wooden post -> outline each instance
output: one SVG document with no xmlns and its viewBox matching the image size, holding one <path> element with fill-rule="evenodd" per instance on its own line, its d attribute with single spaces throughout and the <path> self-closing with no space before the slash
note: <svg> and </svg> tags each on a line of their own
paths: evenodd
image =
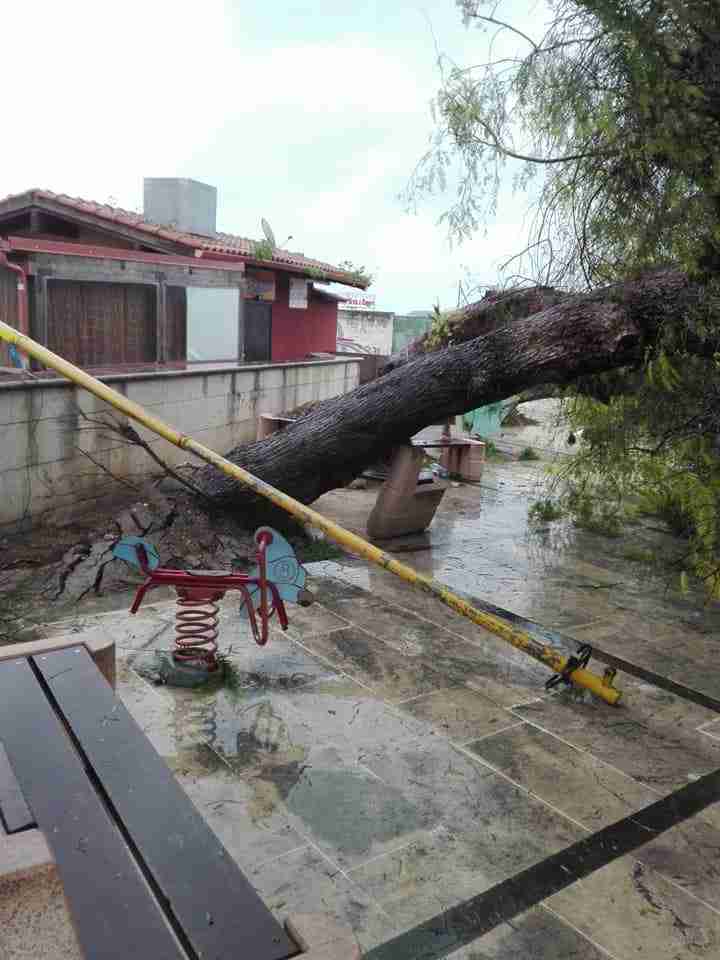
<svg viewBox="0 0 720 960">
<path fill-rule="evenodd" d="M 43 345 L 48 346 L 48 297 L 47 288 L 48 278 L 41 272 L 37 272 L 33 278 L 34 294 L 32 308 L 32 324 L 31 329 L 34 335 Z M 38 370 L 42 367 L 37 360 L 31 359 L 31 369 Z"/>
<path fill-rule="evenodd" d="M 167 360 L 167 326 L 166 297 L 166 283 L 164 274 L 158 273 L 158 281 L 156 287 L 156 362 L 163 365 Z"/>
<path fill-rule="evenodd" d="M 238 317 L 238 356 L 237 354 L 238 363 L 243 363 L 245 358 L 245 302 L 244 298 L 245 290 L 245 283 L 244 281 L 238 286 L 239 294 Z"/>
</svg>

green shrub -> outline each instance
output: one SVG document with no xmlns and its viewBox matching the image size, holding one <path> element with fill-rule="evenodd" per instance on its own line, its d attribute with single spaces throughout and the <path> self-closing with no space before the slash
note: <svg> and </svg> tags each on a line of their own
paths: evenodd
<svg viewBox="0 0 720 960">
<path fill-rule="evenodd" d="M 551 522 L 560 519 L 563 515 L 563 510 L 560 504 L 550 498 L 544 498 L 533 503 L 530 507 L 528 513 L 529 519 L 538 522 Z"/>
<path fill-rule="evenodd" d="M 528 446 L 522 450 L 518 458 L 521 461 L 536 461 L 541 460 L 539 456 L 533 448 Z"/>
</svg>

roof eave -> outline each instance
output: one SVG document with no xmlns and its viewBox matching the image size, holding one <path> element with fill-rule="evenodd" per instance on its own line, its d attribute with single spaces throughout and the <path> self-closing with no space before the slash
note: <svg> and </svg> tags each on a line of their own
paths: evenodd
<svg viewBox="0 0 720 960">
<path fill-rule="evenodd" d="M 195 245 L 183 240 L 173 238 L 163 229 L 149 230 L 133 225 L 123 223 L 94 211 L 82 209 L 61 199 L 51 197 L 39 190 L 34 189 L 0 201 L 0 219 L 5 215 L 15 215 L 25 210 L 34 209 L 81 224 L 95 228 L 103 232 L 117 235 L 163 253 L 181 253 L 185 255 L 193 255 Z"/>
<path fill-rule="evenodd" d="M 157 225 L 127 223 L 100 211 L 87 209 L 78 205 L 91 202 L 76 200 L 36 188 L 20 193 L 0 201 L 0 214 L 14 214 L 21 210 L 34 208 L 65 217 L 70 220 L 92 226 L 105 232 L 118 235 L 161 253 L 193 256 L 206 260 L 242 262 L 259 268 L 280 270 L 319 281 L 334 282 L 363 290 L 370 286 L 370 281 L 338 269 L 325 269 L 321 266 L 297 264 L 276 259 L 269 260 L 257 258 L 244 254 L 208 250 L 199 238 Z"/>
<path fill-rule="evenodd" d="M 315 271 L 305 266 L 288 263 L 283 261 L 255 258 L 245 255 L 234 255 L 225 253 L 217 259 L 235 258 L 244 262 L 248 265 L 264 269 L 270 269 L 279 270 L 305 276 L 308 280 L 334 282 L 365 290 L 371 285 L 368 281 L 360 281 L 356 276 L 339 271 L 325 271 L 320 268 Z M 212 252 L 203 251 L 202 260 L 209 260 L 213 258 Z"/>
</svg>

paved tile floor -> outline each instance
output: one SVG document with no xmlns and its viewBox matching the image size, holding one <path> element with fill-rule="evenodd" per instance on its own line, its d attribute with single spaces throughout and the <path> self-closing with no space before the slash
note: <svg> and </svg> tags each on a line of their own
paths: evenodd
<svg viewBox="0 0 720 960">
<path fill-rule="evenodd" d="M 198 807 L 273 910 L 282 917 L 295 910 L 323 910 L 349 921 L 365 951 L 490 887 L 720 765 L 720 739 L 713 732 L 716 714 L 624 677 L 625 705 L 616 709 L 565 693 L 543 694 L 546 671 L 477 630 L 472 639 L 451 633 L 442 606 L 412 613 L 416 595 L 401 585 L 369 596 L 357 581 L 373 575 L 362 565 L 321 564 L 312 569 L 317 604 L 293 617 L 287 635 L 276 633 L 265 650 L 252 646 L 229 603 L 223 610 L 223 646 L 234 667 L 233 687 L 203 693 L 153 685 L 145 678 L 154 650 L 172 645 L 171 606 L 158 604 L 137 620 L 118 613 L 98 616 L 84 627 L 112 633 L 118 643 L 120 696 Z M 451 956 L 473 958 L 678 958 L 720 955 L 720 803 L 492 931 Z M 443 943 L 408 946 L 405 957 L 436 956 Z"/>
<path fill-rule="evenodd" d="M 278 917 L 299 910 L 322 910 L 348 921 L 370 957 L 386 941 L 720 767 L 720 716 L 626 675 L 620 678 L 625 700 L 617 709 L 568 691 L 544 693 L 547 670 L 381 570 L 350 560 L 310 565 L 311 587 L 318 601 L 308 609 L 291 608 L 288 633 L 274 633 L 267 648 L 253 646 L 229 602 L 222 609 L 222 649 L 234 667 L 232 686 L 204 693 L 153 685 L 147 678 L 155 651 L 172 645 L 172 604 L 150 604 L 139 618 L 112 612 L 78 620 L 77 629 L 110 632 L 119 648 L 119 694 L 220 838 Z M 477 488 L 458 488 L 426 541 L 396 545 L 399 555 L 451 585 L 620 654 L 720 698 L 715 652 L 720 634 L 719 612 L 669 593 L 664 584 L 633 574 L 613 543 L 565 529 L 530 535 L 526 526 L 527 494 L 538 474 L 515 465 L 488 470 L 479 509 Z M 720 802 L 684 822 L 455 951 L 440 930 L 406 945 L 396 960 L 442 956 L 478 960 L 520 958 L 689 960 L 720 957 Z M 319 507 L 347 524 L 366 509 L 363 492 L 351 502 L 331 493 Z"/>
</svg>

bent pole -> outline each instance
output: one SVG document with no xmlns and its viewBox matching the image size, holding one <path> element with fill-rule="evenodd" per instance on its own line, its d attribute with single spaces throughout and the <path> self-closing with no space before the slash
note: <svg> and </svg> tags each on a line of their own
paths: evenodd
<svg viewBox="0 0 720 960">
<path fill-rule="evenodd" d="M 0 320 L 0 338 L 88 391 L 174 445 L 195 455 L 301 521 L 322 531 L 339 545 L 400 577 L 405 581 L 434 596 L 448 607 L 540 662 L 575 685 L 589 690 L 609 704 L 616 705 L 622 693 L 613 686 L 611 677 L 596 675 L 548 644 L 542 642 L 499 617 L 476 608 L 442 584 L 399 561 L 367 541 L 267 483 L 151 414 L 142 407 Z"/>
</svg>

